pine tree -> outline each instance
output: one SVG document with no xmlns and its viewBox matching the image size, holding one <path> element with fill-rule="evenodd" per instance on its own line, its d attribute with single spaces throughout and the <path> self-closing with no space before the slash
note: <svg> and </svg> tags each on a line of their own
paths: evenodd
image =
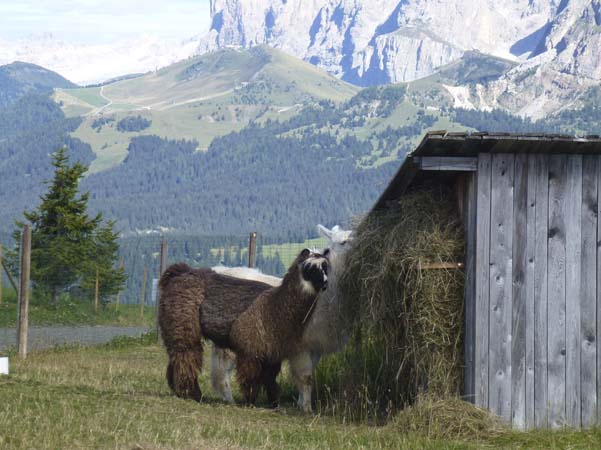
<svg viewBox="0 0 601 450">
<path fill-rule="evenodd" d="M 122 271 L 113 268 L 118 253 L 117 234 L 113 231 L 114 223 L 109 221 L 102 227 L 102 213 L 91 217 L 87 211 L 89 193 L 79 194 L 79 183 L 88 168 L 78 162 L 70 166 L 66 148 L 62 148 L 53 154 L 54 178 L 46 182 L 49 186 L 48 192 L 41 197 L 41 203 L 36 210 L 23 212 L 25 219 L 32 224 L 31 277 L 37 289 L 51 296 L 54 301 L 58 300 L 59 294 L 74 284 L 79 284 L 84 290 L 89 290 L 90 278 L 94 287 L 97 268 L 100 276 L 101 294 L 110 295 L 122 287 L 125 277 Z M 18 243 L 23 223 L 17 222 L 17 229 L 13 235 Z"/>
</svg>

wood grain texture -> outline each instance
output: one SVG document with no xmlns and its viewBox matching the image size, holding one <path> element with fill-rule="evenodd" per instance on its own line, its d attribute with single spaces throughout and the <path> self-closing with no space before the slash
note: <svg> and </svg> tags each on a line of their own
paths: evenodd
<svg viewBox="0 0 601 450">
<path fill-rule="evenodd" d="M 465 359 L 464 394 L 464 399 L 471 402 L 475 402 L 475 379 L 476 375 L 475 358 L 476 320 L 476 285 L 475 281 L 476 269 L 476 234 L 477 218 L 476 214 L 477 198 L 477 191 L 476 189 L 477 177 L 475 173 L 469 173 L 466 178 L 465 190 L 463 191 L 464 203 L 464 221 L 466 245 L 465 272 L 466 276 L 465 283 L 465 310 L 464 349 Z"/>
<path fill-rule="evenodd" d="M 567 179 L 567 155 L 552 155 L 549 161 L 549 221 L 548 244 L 548 348 L 547 377 L 548 375 L 549 425 L 556 428 L 564 425 L 566 418 L 565 400 L 566 396 L 565 376 L 566 372 L 566 222 L 567 205 L 566 201 Z"/>
<path fill-rule="evenodd" d="M 490 267 L 491 189 L 491 165 L 492 159 L 490 154 L 480 154 L 478 158 L 477 195 L 476 260 L 476 299 L 475 303 L 476 313 L 475 336 L 475 404 L 483 408 L 489 408 L 489 321 L 490 299 Z"/>
<path fill-rule="evenodd" d="M 598 181 L 599 157 L 595 155 L 587 155 L 583 157 L 581 223 L 582 231 L 580 309 L 580 329 L 581 351 L 580 373 L 581 385 L 581 423 L 584 428 L 596 424 L 596 415 L 598 394 L 596 385 L 597 371 L 596 363 L 597 355 L 596 325 L 597 281 L 597 260 L 598 194 Z"/>
<path fill-rule="evenodd" d="M 512 426 L 517 429 L 523 430 L 526 426 L 526 305 L 528 300 L 526 287 L 526 280 L 528 264 L 527 260 L 528 178 L 528 159 L 526 154 L 515 154 L 514 174 L 513 214 L 512 263 L 512 313 L 511 336 L 511 394 Z"/>
<path fill-rule="evenodd" d="M 579 427 L 581 423 L 581 384 L 580 379 L 581 371 L 580 362 L 581 358 L 580 339 L 581 334 L 580 319 L 581 260 L 581 251 L 582 243 L 581 239 L 582 177 L 582 155 L 569 155 L 567 164 L 566 218 L 565 220 L 566 230 L 566 364 L 565 384 L 566 388 L 566 421 L 569 426 Z"/>
<path fill-rule="evenodd" d="M 527 211 L 527 229 L 526 256 L 527 264 L 525 284 L 524 288 L 526 301 L 525 308 L 525 402 L 525 429 L 531 429 L 535 427 L 535 312 L 535 283 L 536 255 L 536 238 L 537 176 L 537 158 L 533 155 L 528 155 L 528 160 Z"/>
<path fill-rule="evenodd" d="M 417 158 L 416 159 L 419 166 L 420 170 L 425 171 L 476 171 L 478 166 L 478 161 L 476 157 L 433 157 L 425 156 Z"/>
<path fill-rule="evenodd" d="M 489 409 L 508 422 L 511 422 L 511 334 L 512 312 L 512 249 L 514 154 L 493 154 L 492 159 L 492 180 L 491 213 L 490 256 L 490 298 L 489 361 Z"/>
<path fill-rule="evenodd" d="M 534 280 L 534 318 L 535 324 L 534 334 L 535 382 L 534 386 L 535 406 L 535 427 L 545 429 L 548 425 L 548 378 L 547 374 L 548 348 L 548 276 L 547 272 L 548 264 L 549 177 L 549 163 L 548 156 L 543 154 L 535 154 L 536 174 L 536 227 Z"/>
</svg>

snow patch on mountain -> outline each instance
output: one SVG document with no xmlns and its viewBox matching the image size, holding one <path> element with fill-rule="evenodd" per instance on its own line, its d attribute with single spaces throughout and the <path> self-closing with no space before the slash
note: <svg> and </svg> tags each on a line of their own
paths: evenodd
<svg viewBox="0 0 601 450">
<path fill-rule="evenodd" d="M 470 99 L 471 95 L 470 96 L 469 88 L 465 86 L 451 86 L 443 84 L 443 87 L 452 95 L 454 102 L 453 107 L 457 108 L 472 109 L 476 109 Z"/>
<path fill-rule="evenodd" d="M 58 73 L 70 80 L 81 85 L 96 83 L 127 74 L 148 72 L 166 66 L 194 55 L 198 49 L 199 35 L 185 40 L 159 38 L 145 35 L 112 44 L 90 45 L 75 45 L 67 43 L 48 34 L 34 36 L 14 42 L 0 40 L 0 65 L 18 61 L 33 63 Z"/>
</svg>

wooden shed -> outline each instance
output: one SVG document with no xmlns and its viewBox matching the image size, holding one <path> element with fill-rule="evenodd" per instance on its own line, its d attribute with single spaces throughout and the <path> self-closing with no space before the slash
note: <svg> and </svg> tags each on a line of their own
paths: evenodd
<svg viewBox="0 0 601 450">
<path fill-rule="evenodd" d="M 384 208 L 413 186 L 426 182 L 443 182 L 457 193 L 457 207 L 464 224 L 466 239 L 465 330 L 465 364 L 464 395 L 470 401 L 499 415 L 518 429 L 570 426 L 583 427 L 601 423 L 601 350 L 598 345 L 601 329 L 601 226 L 600 217 L 601 173 L 601 139 L 597 136 L 578 138 L 560 135 L 491 133 L 450 133 L 430 132 L 409 156 L 376 204 L 375 209 Z"/>
</svg>

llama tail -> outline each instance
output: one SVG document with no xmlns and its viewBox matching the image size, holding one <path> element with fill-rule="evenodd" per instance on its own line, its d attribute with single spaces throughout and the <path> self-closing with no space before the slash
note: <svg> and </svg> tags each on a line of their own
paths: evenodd
<svg viewBox="0 0 601 450">
<path fill-rule="evenodd" d="M 188 351 L 169 354 L 169 361 L 166 374 L 169 387 L 176 396 L 183 398 L 190 398 L 198 402 L 202 400 L 202 394 L 197 377 L 202 367 L 203 359 L 202 346 L 200 349 L 192 349 Z"/>
<path fill-rule="evenodd" d="M 195 276 L 191 268 L 184 264 L 176 264 L 169 267 L 162 276 L 159 284 L 160 290 L 158 319 L 162 340 L 166 348 L 169 359 L 166 376 L 169 387 L 178 397 L 191 398 L 200 402 L 202 395 L 197 378 L 203 363 L 203 356 L 202 335 L 199 314 L 199 307 L 204 297 L 203 281 L 201 277 Z"/>
</svg>

